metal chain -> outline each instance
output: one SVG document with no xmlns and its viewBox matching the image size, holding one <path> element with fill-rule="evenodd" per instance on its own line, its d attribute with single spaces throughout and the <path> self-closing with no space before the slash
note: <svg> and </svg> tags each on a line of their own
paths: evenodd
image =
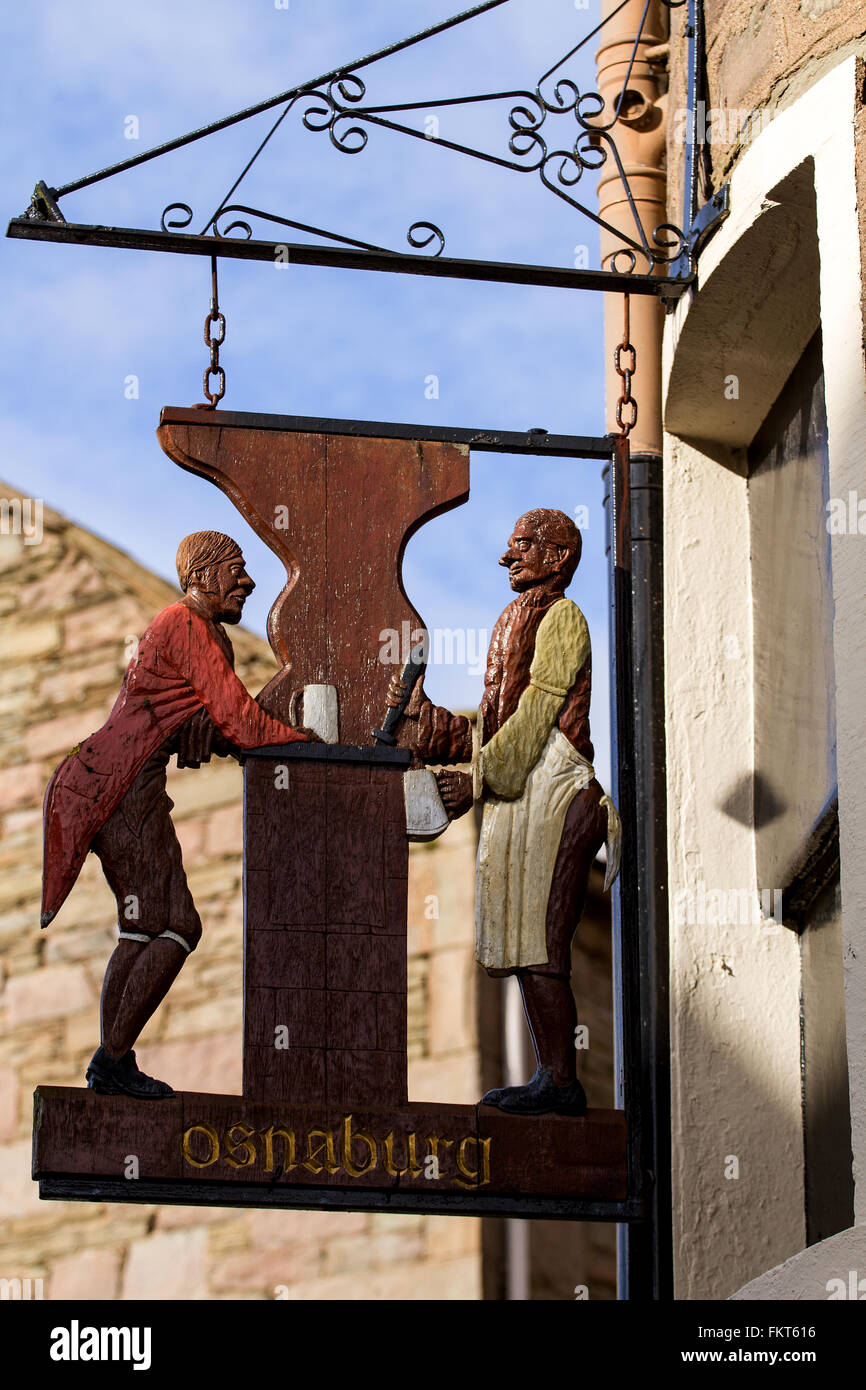
<svg viewBox="0 0 866 1390">
<path fill-rule="evenodd" d="M 631 429 L 636 425 L 638 414 L 637 403 L 631 393 L 633 373 L 636 369 L 636 351 L 630 340 L 630 296 L 626 291 L 623 296 L 624 304 L 624 322 L 623 339 L 615 349 L 614 356 L 615 369 L 622 380 L 621 392 L 616 408 L 616 421 L 623 438 L 627 438 Z M 625 410 L 629 410 L 630 418 L 625 420 L 624 415 Z M 627 364 L 623 366 L 623 354 L 627 354 Z"/>
<path fill-rule="evenodd" d="M 209 408 L 214 409 L 225 394 L 225 372 L 219 361 L 219 349 L 225 339 L 226 323 L 224 315 L 219 311 L 216 257 L 211 257 L 212 293 L 209 312 L 205 318 L 204 329 L 204 343 L 210 350 L 210 362 L 204 373 L 203 379 L 204 393 L 209 403 Z M 217 376 L 217 387 L 215 391 L 211 389 L 210 380 L 212 376 Z"/>
</svg>

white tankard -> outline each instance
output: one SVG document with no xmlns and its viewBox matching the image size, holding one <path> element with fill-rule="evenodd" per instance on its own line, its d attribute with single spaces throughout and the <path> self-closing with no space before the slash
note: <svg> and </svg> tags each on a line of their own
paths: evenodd
<svg viewBox="0 0 866 1390">
<path fill-rule="evenodd" d="M 326 743 L 335 744 L 339 742 L 339 721 L 337 688 L 329 684 L 311 684 L 293 692 L 289 708 L 289 722 L 294 726 L 298 726 L 298 702 L 303 698 L 303 726 L 312 730 Z"/>
</svg>

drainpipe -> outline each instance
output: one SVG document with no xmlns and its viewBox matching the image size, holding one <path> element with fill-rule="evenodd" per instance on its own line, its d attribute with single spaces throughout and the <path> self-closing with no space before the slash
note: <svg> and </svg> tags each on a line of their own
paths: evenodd
<svg viewBox="0 0 866 1390">
<path fill-rule="evenodd" d="M 650 0 L 641 38 L 613 134 L 639 219 L 650 245 L 654 228 L 667 221 L 665 160 L 668 11 L 662 0 Z M 638 420 L 630 438 L 633 452 L 662 452 L 661 397 L 661 352 L 664 311 L 658 298 L 647 296 L 631 296 L 631 340 L 636 350 L 637 367 L 632 392 L 638 404 Z M 603 120 L 611 122 L 628 69 L 645 0 L 630 0 L 601 30 L 603 38 L 596 55 L 598 91 L 605 101 Z M 598 183 L 599 212 L 605 221 L 635 239 L 635 223 L 616 164 L 609 154 Z M 605 295 L 606 414 L 607 431 L 616 432 L 615 410 L 620 391 L 620 379 L 613 368 L 613 352 L 623 333 L 622 295 Z M 623 244 L 603 228 L 601 232 L 601 264 L 609 270 L 612 255 Z M 615 10 L 620 0 L 602 0 L 602 18 Z M 634 270 L 647 274 L 649 268 L 644 258 L 639 255 Z"/>
<path fill-rule="evenodd" d="M 624 872 L 614 896 L 615 938 L 637 963 L 640 982 L 639 1031 L 629 1062 L 631 1109 L 639 1111 L 640 1161 L 645 1186 L 645 1219 L 618 1230 L 618 1297 L 633 1301 L 665 1301 L 673 1297 L 668 988 L 667 857 L 664 676 L 661 366 L 663 308 L 655 296 L 630 296 L 630 338 L 637 356 L 632 390 L 639 412 L 627 446 L 616 449 L 609 479 L 609 494 L 620 499 L 614 567 L 613 681 L 612 700 L 614 787 L 624 824 Z M 665 162 L 666 114 L 667 8 L 658 0 L 651 0 L 613 134 L 639 220 L 650 246 L 654 228 L 667 221 Z M 597 54 L 598 89 L 605 101 L 604 120 L 612 121 L 635 45 L 645 0 L 630 0 L 614 15 L 618 0 L 602 0 L 602 15 L 612 15 Z M 621 381 L 613 366 L 614 349 L 623 336 L 623 295 L 605 295 L 606 416 L 608 432 L 618 433 L 615 414 Z M 635 239 L 636 227 L 615 163 L 609 156 L 601 171 L 598 192 L 601 218 Z M 607 270 L 619 243 L 614 235 L 601 230 L 602 264 Z M 618 1106 L 625 1101 L 620 1058 L 617 1067 Z M 639 257 L 633 269 L 647 274 L 649 266 Z M 615 1008 L 622 1009 L 622 994 L 617 988 Z M 627 1018 L 616 1031 L 626 1038 Z"/>
</svg>

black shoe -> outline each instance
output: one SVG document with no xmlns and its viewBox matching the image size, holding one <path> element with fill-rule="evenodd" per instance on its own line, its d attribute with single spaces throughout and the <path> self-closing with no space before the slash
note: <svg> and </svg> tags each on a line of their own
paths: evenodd
<svg viewBox="0 0 866 1390">
<path fill-rule="evenodd" d="M 531 1081 L 525 1085 L 495 1089 L 487 1092 L 482 1098 L 481 1104 L 496 1107 L 507 1113 L 523 1115 L 540 1115 L 550 1113 L 580 1117 L 586 1115 L 587 1101 L 584 1089 L 578 1080 L 558 1087 L 553 1081 L 552 1069 L 545 1067 L 538 1067 Z"/>
<path fill-rule="evenodd" d="M 138 1069 L 134 1051 L 130 1050 L 120 1059 L 112 1058 L 101 1045 L 91 1060 L 86 1073 L 87 1086 L 100 1094 L 123 1094 L 142 1099 L 160 1099 L 174 1096 L 174 1091 L 168 1084 L 148 1076 Z"/>
</svg>

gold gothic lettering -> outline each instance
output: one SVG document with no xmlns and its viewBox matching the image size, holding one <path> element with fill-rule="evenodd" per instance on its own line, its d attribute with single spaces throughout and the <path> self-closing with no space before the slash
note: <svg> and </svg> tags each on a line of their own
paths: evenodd
<svg viewBox="0 0 866 1390">
<path fill-rule="evenodd" d="M 228 1163 L 235 1168 L 248 1166 L 256 1161 L 256 1146 L 251 1140 L 251 1136 L 257 1132 L 243 1122 L 237 1122 L 226 1131 L 226 1139 L 228 1146 L 228 1150 L 225 1156 Z M 240 1151 L 246 1157 L 235 1157 Z M 234 1138 L 236 1133 L 240 1135 L 239 1139 Z"/>
<path fill-rule="evenodd" d="M 479 1185 L 485 1185 L 490 1182 L 491 1168 L 490 1158 L 492 1142 L 492 1138 L 488 1137 L 480 1140 L 480 1145 L 482 1156 L 482 1177 Z"/>
<path fill-rule="evenodd" d="M 449 1147 L 453 1147 L 454 1140 L 442 1139 L 437 1136 L 432 1135 L 428 1135 L 426 1139 L 426 1143 L 428 1147 L 428 1153 L 433 1156 L 439 1161 L 439 1145 L 441 1144 L 444 1148 Z"/>
<path fill-rule="evenodd" d="M 262 1132 L 263 1146 L 263 1166 L 265 1172 L 274 1172 L 274 1152 L 273 1147 L 275 1138 L 281 1137 L 285 1140 L 284 1161 L 281 1166 L 283 1172 L 288 1172 L 296 1167 L 296 1144 L 294 1131 L 271 1126 L 268 1130 Z"/>
<path fill-rule="evenodd" d="M 388 1174 L 394 1176 L 401 1176 L 408 1172 L 408 1161 L 406 1168 L 395 1168 L 393 1154 L 394 1133 L 393 1129 L 386 1137 L 384 1141 L 384 1152 L 385 1156 L 384 1163 L 385 1169 Z M 408 1143 L 407 1145 L 407 1158 L 408 1156 Z"/>
<path fill-rule="evenodd" d="M 482 1169 L 479 1175 L 476 1154 L 476 1165 L 474 1170 L 467 1166 L 467 1159 L 466 1150 L 470 1144 L 478 1148 L 479 1144 L 475 1136 L 467 1136 L 459 1144 L 457 1155 L 457 1165 L 460 1172 L 471 1181 L 465 1183 L 460 1177 L 453 1180 L 463 1188 L 482 1186 L 489 1182 L 490 1174 L 490 1166 L 489 1157 L 491 1140 L 487 1138 L 480 1142 Z"/>
<path fill-rule="evenodd" d="M 358 1179 L 379 1171 L 384 1179 L 406 1177 L 415 1182 L 425 1176 L 424 1161 L 429 1156 L 436 1158 L 440 1178 L 462 1188 L 481 1188 L 491 1181 L 491 1139 L 467 1135 L 457 1140 L 430 1133 L 422 1140 L 424 1151 L 419 1158 L 418 1134 L 392 1129 L 382 1137 L 356 1127 L 353 1114 L 347 1114 L 337 1129 L 318 1127 L 298 1134 L 295 1129 L 272 1125 L 258 1132 L 244 1121 L 236 1121 L 220 1133 L 212 1124 L 202 1123 L 188 1127 L 180 1136 L 184 1161 L 196 1169 L 210 1168 L 221 1158 L 234 1169 L 249 1168 L 260 1163 L 263 1173 L 285 1175 L 298 1167 L 301 1152 L 300 1167 L 316 1177 L 344 1173 L 350 1179 Z"/>
<path fill-rule="evenodd" d="M 351 1177 L 361 1177 L 374 1170 L 377 1166 L 378 1158 L 376 1140 L 370 1135 L 361 1131 L 352 1134 L 352 1115 L 344 1117 L 342 1129 L 343 1143 L 343 1165 L 347 1174 Z M 356 1140 L 366 1146 L 368 1160 L 365 1166 L 357 1167 L 354 1162 L 353 1155 L 353 1144 Z"/>
<path fill-rule="evenodd" d="M 184 1132 L 182 1139 L 182 1150 L 184 1159 L 193 1166 L 200 1168 L 206 1167 L 217 1161 L 220 1151 L 220 1142 L 218 1132 L 210 1125 L 193 1125 Z M 194 1157 L 192 1151 L 192 1135 L 197 1132 L 207 1135 L 211 1148 L 210 1156 L 203 1160 L 199 1160 Z"/>
<path fill-rule="evenodd" d="M 322 1129 L 312 1129 L 307 1136 L 307 1156 L 301 1165 L 312 1173 L 317 1175 L 323 1173 L 323 1166 L 318 1160 L 320 1154 L 325 1151 L 325 1166 L 329 1174 L 336 1174 L 340 1169 L 340 1165 L 336 1160 L 333 1135 L 331 1131 Z M 318 1139 L 322 1142 L 313 1150 L 313 1139 Z"/>
<path fill-rule="evenodd" d="M 416 1134 L 412 1131 L 408 1136 L 408 1154 L 409 1174 L 411 1178 L 419 1178 L 423 1173 L 423 1167 L 419 1165 L 417 1157 Z"/>
</svg>

